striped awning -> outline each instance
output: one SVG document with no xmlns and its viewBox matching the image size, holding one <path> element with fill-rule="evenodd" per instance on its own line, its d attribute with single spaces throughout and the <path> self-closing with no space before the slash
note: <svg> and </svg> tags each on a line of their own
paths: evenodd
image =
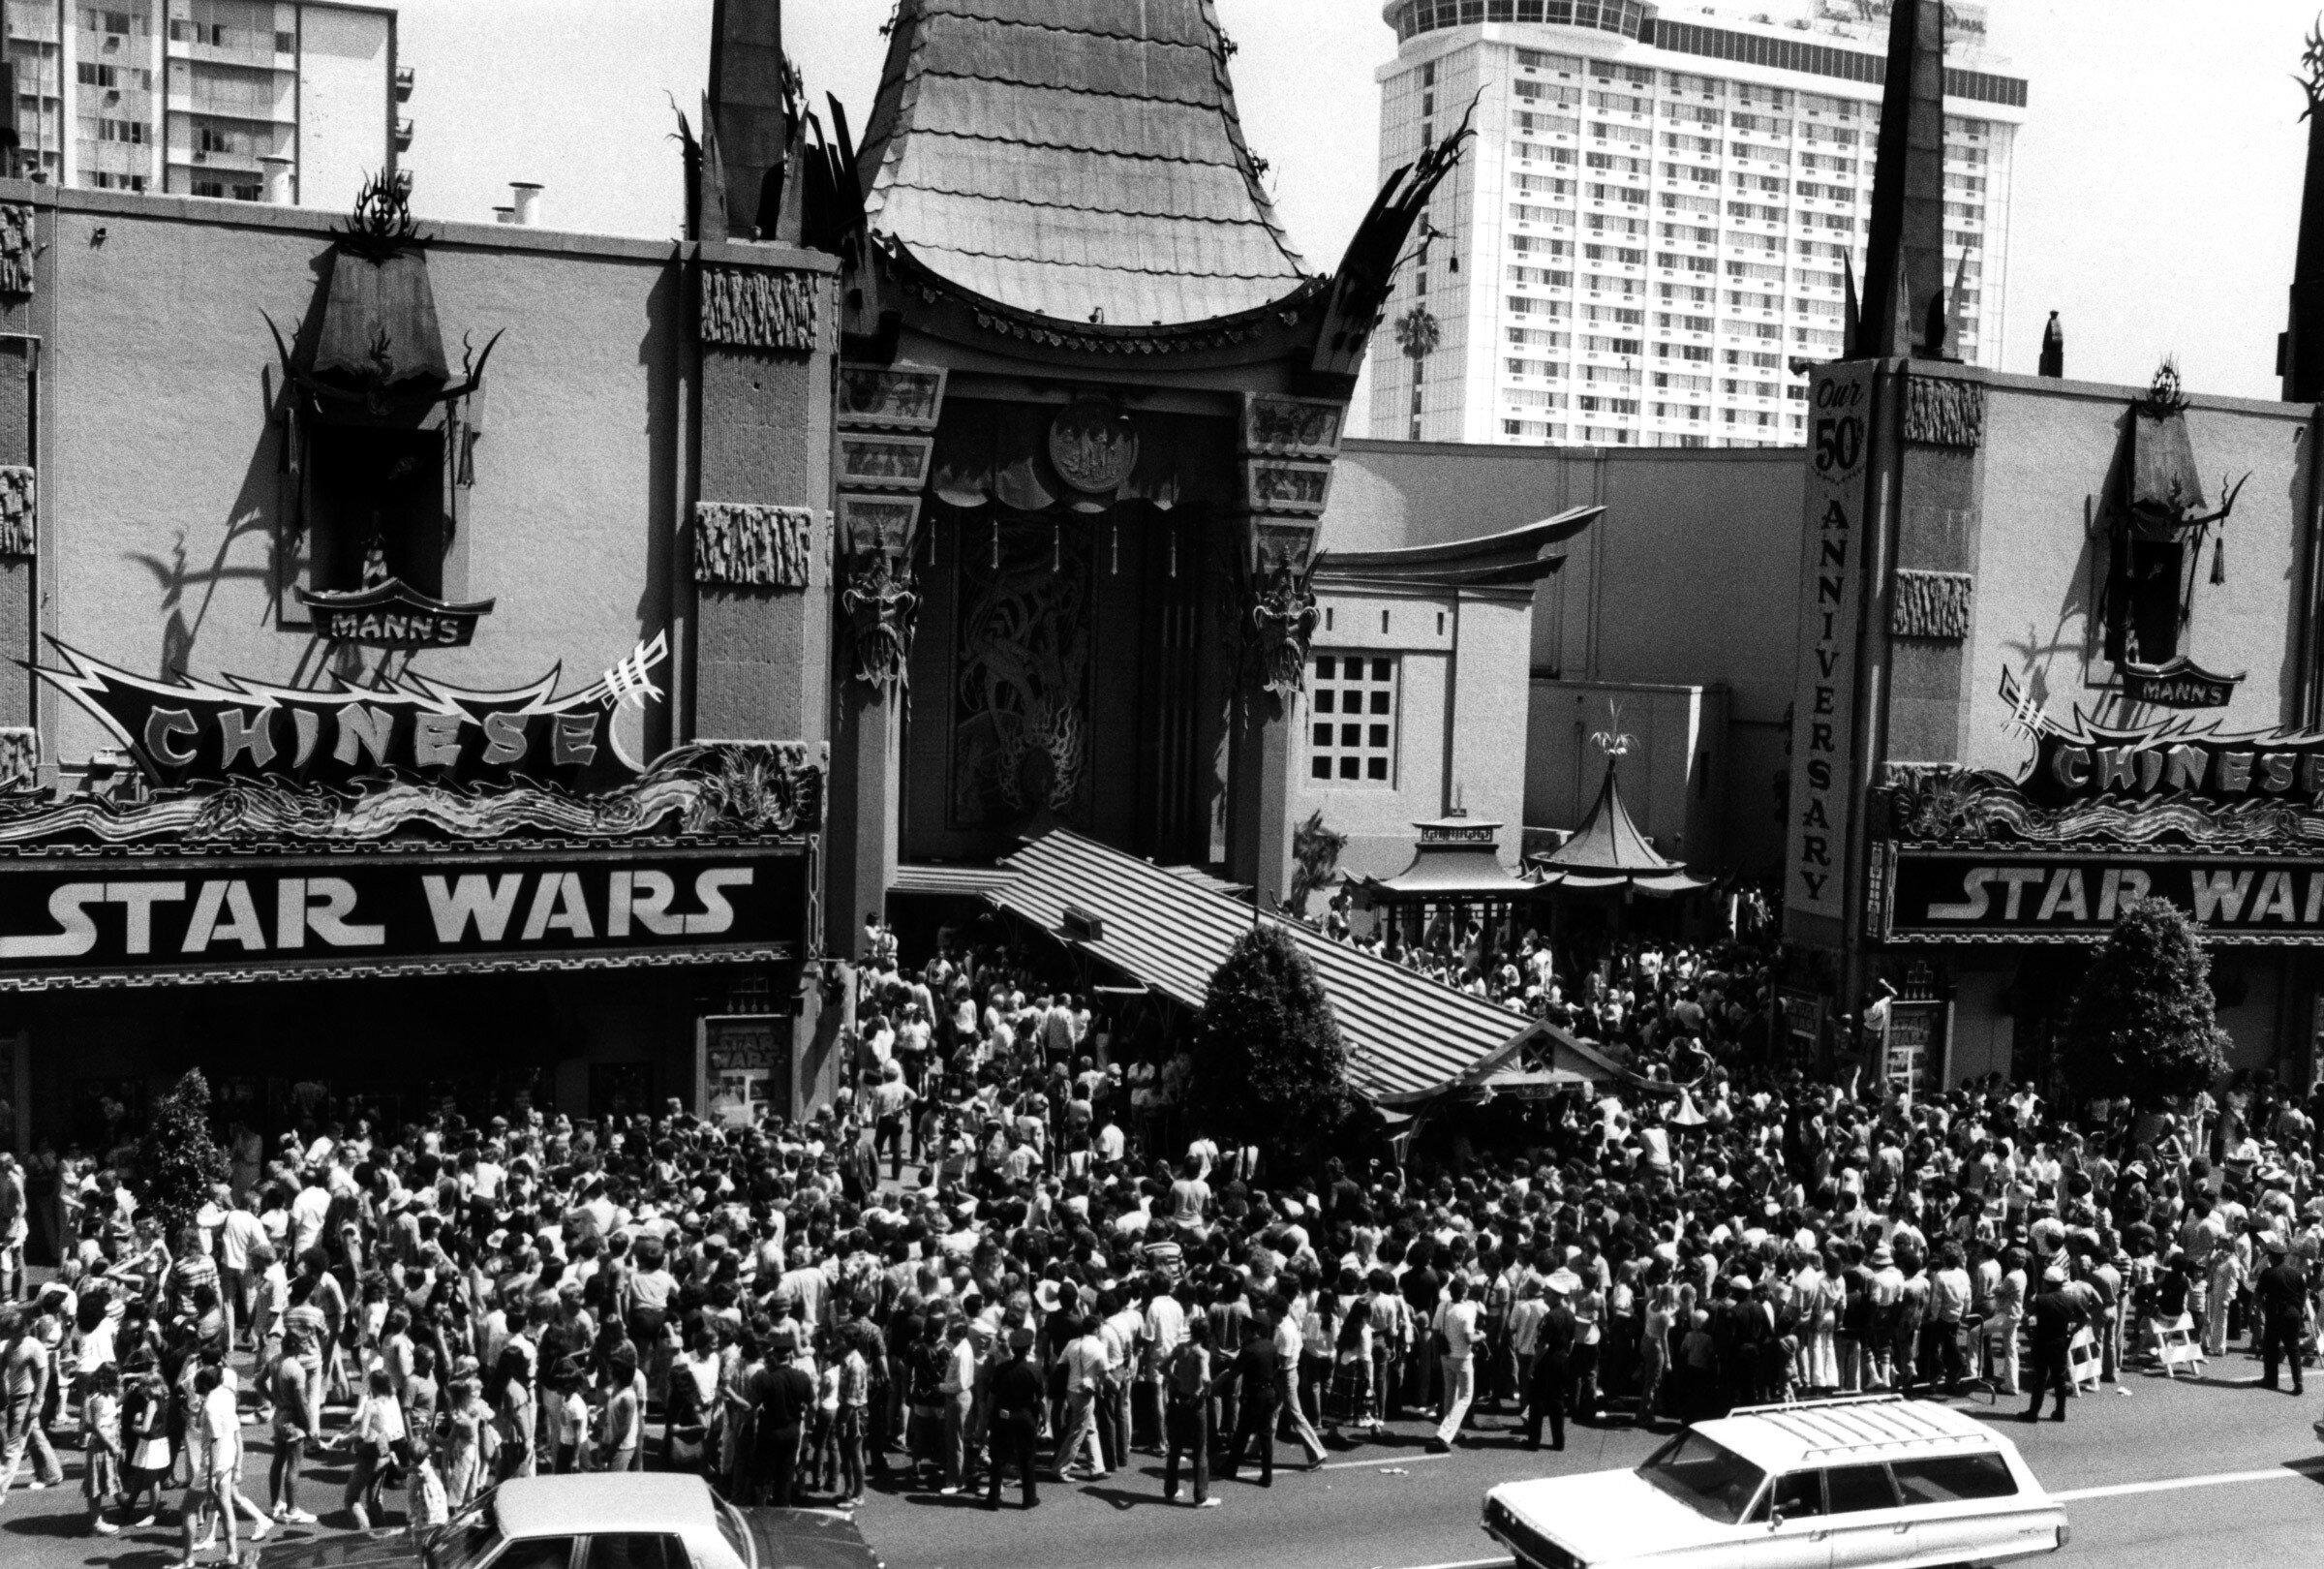
<svg viewBox="0 0 2324 1569">
<path fill-rule="evenodd" d="M 1003 889 L 1013 879 L 1008 872 L 995 867 L 973 865 L 903 864 L 896 868 L 889 887 L 892 893 L 963 897 L 990 896 Z"/>
<path fill-rule="evenodd" d="M 994 904 L 1193 1011 L 1205 1005 L 1209 978 L 1255 918 L 1250 906 L 1191 883 L 1178 875 L 1060 828 L 1033 840 L 1001 862 L 1015 878 L 989 896 Z M 1420 1100 L 1446 1090 L 1527 1031 L 1530 1021 L 1292 922 L 1284 922 L 1316 966 L 1345 1040 L 1353 1088 L 1376 1102 L 1391 1105 Z M 1067 906 L 1098 920 L 1099 935 L 1085 938 L 1065 930 Z"/>
</svg>

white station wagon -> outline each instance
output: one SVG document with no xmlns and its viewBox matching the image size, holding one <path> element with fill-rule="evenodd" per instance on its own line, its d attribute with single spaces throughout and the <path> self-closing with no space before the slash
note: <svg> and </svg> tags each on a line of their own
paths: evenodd
<svg viewBox="0 0 2324 1569">
<path fill-rule="evenodd" d="M 2044 1491 L 2010 1442 L 1964 1411 L 1881 1394 L 1741 1409 L 1681 1431 L 1636 1468 L 1503 1484 L 1485 1495 L 1483 1527 L 1527 1569 L 1850 1569 L 1985 1565 L 2055 1552 L 2071 1536 L 2064 1512 Z"/>
</svg>

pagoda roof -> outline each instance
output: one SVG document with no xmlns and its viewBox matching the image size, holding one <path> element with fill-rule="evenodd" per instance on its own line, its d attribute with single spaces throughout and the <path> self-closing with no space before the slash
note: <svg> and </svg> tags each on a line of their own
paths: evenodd
<svg viewBox="0 0 2324 1569">
<path fill-rule="evenodd" d="M 1210 0 L 900 0 L 880 87 L 858 164 L 873 240 L 976 297 L 1061 322 L 1146 325 L 1202 323 L 1253 311 L 1310 287 L 1310 280 L 1267 197 L 1241 133 L 1226 63 L 1228 51 Z"/>
<path fill-rule="evenodd" d="M 1495 839 L 1501 823 L 1476 819 L 1459 813 L 1414 824 L 1420 832 L 1413 860 L 1404 871 L 1391 877 L 1366 877 L 1361 884 L 1368 898 L 1394 900 L 1494 900 L 1531 897 L 1541 891 L 1540 883 L 1509 871 L 1498 858 Z"/>
<path fill-rule="evenodd" d="M 1610 756 L 1598 796 L 1582 825 L 1556 851 L 1534 860 L 1548 881 L 1577 888 L 1610 887 L 1627 880 L 1650 892 L 1675 892 L 1705 885 L 1688 875 L 1684 864 L 1662 857 L 1637 828 L 1620 798 L 1615 761 Z"/>
</svg>

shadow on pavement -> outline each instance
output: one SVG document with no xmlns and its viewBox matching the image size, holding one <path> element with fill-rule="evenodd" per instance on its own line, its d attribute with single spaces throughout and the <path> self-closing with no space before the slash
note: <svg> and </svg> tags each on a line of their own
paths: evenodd
<svg viewBox="0 0 2324 1569">
<path fill-rule="evenodd" d="M 1133 1492 L 1123 1488 L 1103 1486 L 1088 1486 L 1076 1490 L 1083 1495 L 1103 1501 L 1117 1511 L 1125 1511 L 1143 1505 L 1162 1506 L 1174 1509 L 1189 1509 L 1193 1507 L 1189 1495 L 1177 1500 L 1167 1499 L 1158 1492 Z"/>
</svg>

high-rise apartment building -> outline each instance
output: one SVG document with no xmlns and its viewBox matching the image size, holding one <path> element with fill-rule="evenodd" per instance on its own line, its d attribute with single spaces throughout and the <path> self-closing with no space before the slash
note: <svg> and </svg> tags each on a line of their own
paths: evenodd
<svg viewBox="0 0 2324 1569">
<path fill-rule="evenodd" d="M 1803 441 L 1807 381 L 1790 364 L 1837 358 L 1843 349 L 1845 262 L 1862 277 L 1885 60 L 1887 0 L 1754 0 L 1749 15 L 1634 0 L 1391 0 L 1383 13 L 1400 39 L 1396 59 L 1381 69 L 1383 173 L 1408 163 L 1471 113 L 1477 140 L 1427 214 L 1435 237 L 1399 274 L 1371 373 L 1371 432 L 1378 437 L 1478 442 L 1663 446 L 1757 446 Z M 1985 8 L 1948 3 L 1945 145 L 1946 282 L 1962 281 L 1961 358 L 1998 366 L 2006 306 L 2007 221 L 2013 138 L 2026 114 L 2027 84 L 1984 50 Z"/>
<path fill-rule="evenodd" d="M 392 168 L 413 135 L 399 108 L 412 90 L 412 72 L 396 64 L 396 15 L 391 9 L 310 0 L 108 0 L 95 7 L 64 0 L 0 0 L 0 32 L 14 83 L 15 170 L 25 176 L 77 186 L 332 207 L 351 205 L 364 177 Z"/>
</svg>

